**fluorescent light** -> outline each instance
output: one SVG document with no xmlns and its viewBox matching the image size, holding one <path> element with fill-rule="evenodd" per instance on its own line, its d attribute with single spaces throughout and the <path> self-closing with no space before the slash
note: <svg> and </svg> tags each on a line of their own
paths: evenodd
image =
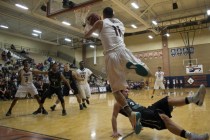
<svg viewBox="0 0 210 140">
<path fill-rule="evenodd" d="M 148 38 L 153 39 L 153 36 L 149 35 Z"/>
<path fill-rule="evenodd" d="M 95 46 L 94 45 L 90 45 L 90 48 L 95 48 Z"/>
<path fill-rule="evenodd" d="M 164 34 L 168 37 L 171 35 L 168 33 Z"/>
<path fill-rule="evenodd" d="M 154 20 L 151 22 L 155 25 L 159 24 Z"/>
<path fill-rule="evenodd" d="M 67 38 L 63 39 L 68 42 L 71 42 L 71 39 Z"/>
<path fill-rule="evenodd" d="M 137 26 L 133 24 L 130 26 L 133 28 L 137 28 Z"/>
<path fill-rule="evenodd" d="M 8 29 L 9 27 L 4 25 L 0 25 L 1 29 L 2 28 Z"/>
<path fill-rule="evenodd" d="M 64 21 L 62 23 L 69 26 L 72 25 L 68 22 Z"/>
<path fill-rule="evenodd" d="M 131 5 L 136 9 L 140 8 L 139 7 L 135 2 L 132 2 Z"/>
<path fill-rule="evenodd" d="M 14 5 L 25 10 L 28 10 L 28 7 L 24 6 L 20 4 L 16 4 Z"/>
<path fill-rule="evenodd" d="M 210 10 L 207 10 L 207 15 L 210 15 Z"/>
<path fill-rule="evenodd" d="M 33 30 L 33 32 L 41 34 L 42 32 L 38 30 Z"/>
<path fill-rule="evenodd" d="M 40 36 L 38 34 L 34 33 L 31 34 L 34 36 Z"/>
<path fill-rule="evenodd" d="M 99 35 L 97 33 L 93 32 L 92 35 L 98 37 Z"/>
</svg>

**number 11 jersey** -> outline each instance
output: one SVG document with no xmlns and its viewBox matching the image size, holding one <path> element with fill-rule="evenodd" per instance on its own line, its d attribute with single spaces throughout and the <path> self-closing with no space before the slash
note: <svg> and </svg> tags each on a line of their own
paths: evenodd
<svg viewBox="0 0 210 140">
<path fill-rule="evenodd" d="M 125 28 L 122 22 L 119 20 L 115 18 L 107 18 L 103 20 L 103 27 L 100 33 L 99 32 L 99 37 L 102 43 L 102 45 L 105 53 L 106 52 L 112 50 L 118 47 L 125 47 L 124 40 L 124 36 Z"/>
</svg>

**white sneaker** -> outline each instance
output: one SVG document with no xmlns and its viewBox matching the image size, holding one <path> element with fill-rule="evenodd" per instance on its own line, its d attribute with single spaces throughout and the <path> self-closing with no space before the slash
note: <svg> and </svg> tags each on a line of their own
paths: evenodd
<svg viewBox="0 0 210 140">
<path fill-rule="evenodd" d="M 188 140 L 209 140 L 209 134 L 207 133 L 200 135 L 192 133 L 190 133 L 190 138 L 189 136 Z"/>
<path fill-rule="evenodd" d="M 202 106 L 203 104 L 206 92 L 205 86 L 202 84 L 201 84 L 199 89 L 198 90 L 196 95 L 194 97 L 196 98 L 194 99 L 195 103 L 199 106 Z"/>
</svg>

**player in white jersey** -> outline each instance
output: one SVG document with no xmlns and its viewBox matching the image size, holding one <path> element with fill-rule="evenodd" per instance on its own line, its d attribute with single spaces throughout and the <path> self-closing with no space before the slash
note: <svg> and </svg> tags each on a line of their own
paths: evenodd
<svg viewBox="0 0 210 140">
<path fill-rule="evenodd" d="M 32 76 L 33 71 L 30 71 L 29 65 L 27 61 L 25 61 L 27 60 L 23 61 L 24 68 L 19 71 L 19 76 L 20 84 L 16 93 L 15 96 L 14 100 L 13 100 L 11 105 L 7 113 L 6 112 L 6 116 L 10 116 L 13 108 L 14 107 L 16 103 L 19 98 L 24 98 L 29 93 L 36 98 L 36 99 L 38 103 L 39 104 L 40 104 L 40 100 L 38 94 L 38 92 L 36 88 L 33 83 L 33 74 Z"/>
<path fill-rule="evenodd" d="M 86 100 L 87 104 L 89 104 L 89 100 L 91 93 L 90 87 L 88 83 L 88 80 L 91 75 L 95 76 L 93 77 L 98 77 L 92 73 L 92 71 L 87 68 L 84 67 L 84 61 L 82 61 L 79 63 L 80 67 L 80 68 L 76 70 L 76 72 L 79 76 L 79 77 L 84 79 L 83 81 L 79 80 L 77 80 L 77 83 L 80 95 L 82 99 L 83 103 L 82 103 L 84 108 L 87 108 L 86 104 L 85 106 L 85 102 Z"/>
<path fill-rule="evenodd" d="M 106 68 L 107 75 L 115 98 L 117 101 L 126 112 L 137 134 L 140 132 L 140 127 L 139 123 L 137 123 L 140 119 L 140 113 L 134 112 L 133 113 L 131 109 L 128 105 L 125 98 L 122 93 L 122 91 L 126 89 L 128 86 L 126 79 L 127 72 L 129 72 L 128 69 L 133 69 L 138 75 L 145 76 L 150 76 L 150 72 L 148 67 L 142 62 L 138 59 L 127 49 L 125 44 L 124 41 L 124 36 L 125 28 L 123 24 L 119 19 L 115 18 L 114 17 L 114 13 L 112 8 L 108 7 L 106 7 L 103 11 L 103 18 L 105 19 L 97 21 L 89 31 L 84 34 L 86 38 L 90 36 L 94 31 L 98 31 L 100 40 L 101 40 L 104 51 Z"/>
<path fill-rule="evenodd" d="M 165 88 L 165 86 L 163 82 L 164 80 L 164 73 L 165 72 L 161 71 L 161 67 L 158 67 L 158 70 L 155 74 L 156 79 L 155 82 L 153 92 L 151 98 L 155 97 L 154 96 L 155 90 L 157 90 L 161 88 L 163 91 L 164 89 L 164 93 L 166 93 Z"/>
</svg>

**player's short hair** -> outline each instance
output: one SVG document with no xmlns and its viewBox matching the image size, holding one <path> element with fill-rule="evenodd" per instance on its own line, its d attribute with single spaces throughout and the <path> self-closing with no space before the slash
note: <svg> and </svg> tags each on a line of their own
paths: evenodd
<svg viewBox="0 0 210 140">
<path fill-rule="evenodd" d="M 22 61 L 23 66 L 24 65 L 28 63 L 28 60 L 26 59 Z"/>
<path fill-rule="evenodd" d="M 105 9 L 104 7 L 103 14 L 108 18 L 112 18 L 114 16 L 114 12 L 112 8 L 110 7 L 106 7 Z"/>
<path fill-rule="evenodd" d="M 159 67 L 158 65 L 158 69 L 161 69 L 160 65 Z"/>
<path fill-rule="evenodd" d="M 84 61 L 80 61 L 79 64 L 84 63 Z"/>
</svg>

